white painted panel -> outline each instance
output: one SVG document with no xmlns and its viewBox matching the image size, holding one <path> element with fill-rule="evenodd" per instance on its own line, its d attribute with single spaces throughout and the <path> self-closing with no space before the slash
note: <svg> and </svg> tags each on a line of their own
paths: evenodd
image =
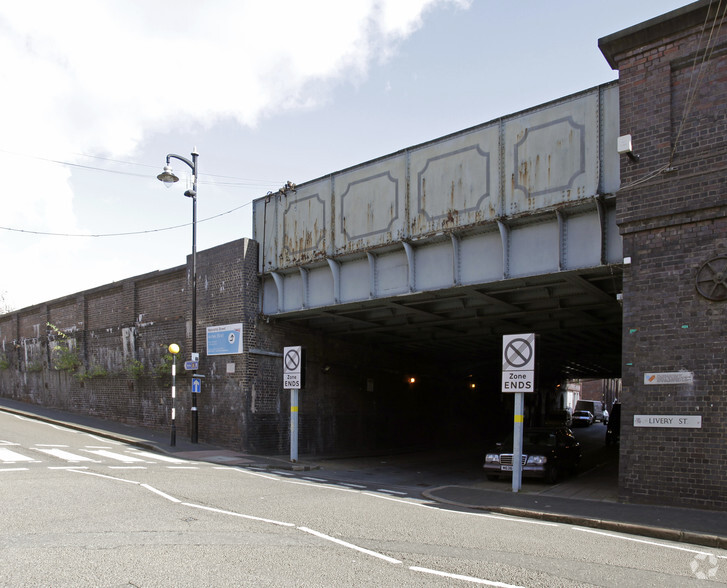
<svg viewBox="0 0 727 588">
<path fill-rule="evenodd" d="M 401 154 L 335 175 L 335 252 L 338 254 L 350 251 L 356 251 L 401 240 L 406 235 L 406 156 Z"/>
<path fill-rule="evenodd" d="M 445 241 L 426 246 L 417 247 L 415 251 L 416 266 L 415 277 L 416 291 L 424 291 L 450 287 L 454 284 L 453 263 L 453 247 L 451 241 Z"/>
<path fill-rule="evenodd" d="M 606 210 L 606 262 L 610 264 L 617 263 L 622 263 L 623 259 L 623 240 L 616 221 L 616 213 L 615 206 L 609 206 Z"/>
<path fill-rule="evenodd" d="M 277 288 L 272 278 L 273 277 L 267 277 L 263 280 L 262 293 L 262 313 L 268 315 L 278 313 L 278 297 Z"/>
<path fill-rule="evenodd" d="M 283 309 L 286 311 L 302 309 L 303 303 L 302 279 L 299 273 L 293 274 L 288 274 L 284 276 Z"/>
<path fill-rule="evenodd" d="M 378 297 L 404 293 L 408 292 L 408 265 L 406 256 L 403 250 L 379 255 L 376 260 L 376 288 Z"/>
<path fill-rule="evenodd" d="M 494 281 L 503 278 L 503 259 L 502 242 L 499 232 L 489 232 L 476 235 L 461 239 L 460 248 L 460 271 L 462 284 L 471 284 Z"/>
<path fill-rule="evenodd" d="M 598 90 L 507 120 L 504 127 L 505 145 L 505 212 L 509 215 L 522 213 L 590 197 L 598 193 L 599 149 L 599 108 Z"/>
<path fill-rule="evenodd" d="M 370 295 L 370 281 L 369 264 L 368 259 L 347 261 L 342 264 L 341 271 L 341 296 L 342 302 L 348 302 L 368 299 Z"/>
<path fill-rule="evenodd" d="M 600 157 L 602 162 L 603 177 L 601 181 L 603 193 L 615 193 L 620 186 L 620 163 L 621 157 L 617 151 L 617 139 L 620 134 L 619 116 L 619 90 L 618 85 L 602 88 L 601 94 L 603 123 L 600 149 L 601 149 Z"/>
<path fill-rule="evenodd" d="M 322 253 L 326 251 L 327 241 L 330 237 L 330 213 L 331 203 L 330 180 L 325 179 L 317 182 L 298 187 L 295 191 L 290 191 L 285 195 L 279 197 L 280 207 L 282 213 L 279 221 L 281 245 L 279 247 L 282 267 L 296 265 L 320 258 Z"/>
<path fill-rule="evenodd" d="M 564 258 L 564 269 L 574 269 L 588 267 L 594 267 L 600 265 L 601 247 L 601 233 L 600 222 L 597 211 L 594 210 L 588 213 L 566 218 L 566 242 Z"/>
<path fill-rule="evenodd" d="M 413 235 L 460 227 L 496 218 L 499 213 L 499 176 L 498 172 L 499 148 L 499 122 L 486 127 L 464 133 L 412 150 L 410 157 L 410 211 Z"/>
<path fill-rule="evenodd" d="M 309 269 L 308 276 L 308 303 L 310 307 L 315 307 L 334 304 L 334 292 L 333 275 L 328 265 Z"/>
<path fill-rule="evenodd" d="M 559 271 L 559 235 L 557 219 L 550 222 L 535 223 L 518 227 L 512 229 L 510 239 L 510 275 L 514 277 Z"/>
</svg>

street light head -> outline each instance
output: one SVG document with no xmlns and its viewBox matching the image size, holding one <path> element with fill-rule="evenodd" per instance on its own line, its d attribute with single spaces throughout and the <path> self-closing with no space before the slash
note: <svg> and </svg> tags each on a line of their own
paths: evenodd
<svg viewBox="0 0 727 588">
<path fill-rule="evenodd" d="M 157 176 L 157 179 L 163 182 L 166 187 L 171 187 L 171 185 L 180 180 L 173 172 L 171 166 L 165 166 L 162 173 Z"/>
</svg>

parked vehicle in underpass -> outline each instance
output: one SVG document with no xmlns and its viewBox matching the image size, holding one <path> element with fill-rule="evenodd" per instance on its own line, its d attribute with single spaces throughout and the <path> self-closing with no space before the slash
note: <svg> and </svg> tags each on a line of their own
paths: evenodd
<svg viewBox="0 0 727 588">
<path fill-rule="evenodd" d="M 565 474 L 572 473 L 577 469 L 582 455 L 580 445 L 570 429 L 566 427 L 541 427 L 528 429 L 523 432 L 522 463 L 522 477 L 536 477 L 543 478 L 550 483 L 555 483 Z M 513 441 L 511 436 L 487 453 L 483 467 L 488 479 L 493 480 L 497 479 L 501 476 L 511 476 L 513 469 Z"/>
</svg>

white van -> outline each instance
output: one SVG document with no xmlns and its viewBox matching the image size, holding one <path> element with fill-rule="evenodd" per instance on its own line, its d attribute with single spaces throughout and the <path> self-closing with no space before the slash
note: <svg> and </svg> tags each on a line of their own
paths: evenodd
<svg viewBox="0 0 727 588">
<path fill-rule="evenodd" d="M 601 401 L 589 400 L 578 400 L 576 404 L 575 411 L 583 410 L 591 412 L 594 416 L 596 421 L 603 422 L 604 418 L 603 411 L 603 404 Z"/>
</svg>

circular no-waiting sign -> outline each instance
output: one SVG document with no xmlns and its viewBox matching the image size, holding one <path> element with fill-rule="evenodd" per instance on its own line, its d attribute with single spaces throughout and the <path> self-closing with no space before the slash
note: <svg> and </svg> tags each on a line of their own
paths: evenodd
<svg viewBox="0 0 727 588">
<path fill-rule="evenodd" d="M 503 337 L 503 371 L 525 370 L 534 370 L 534 334 L 528 334 L 526 335 L 512 335 Z"/>
<path fill-rule="evenodd" d="M 288 373 L 300 373 L 300 348 L 298 347 L 285 348 L 284 360 L 285 372 Z"/>
</svg>

